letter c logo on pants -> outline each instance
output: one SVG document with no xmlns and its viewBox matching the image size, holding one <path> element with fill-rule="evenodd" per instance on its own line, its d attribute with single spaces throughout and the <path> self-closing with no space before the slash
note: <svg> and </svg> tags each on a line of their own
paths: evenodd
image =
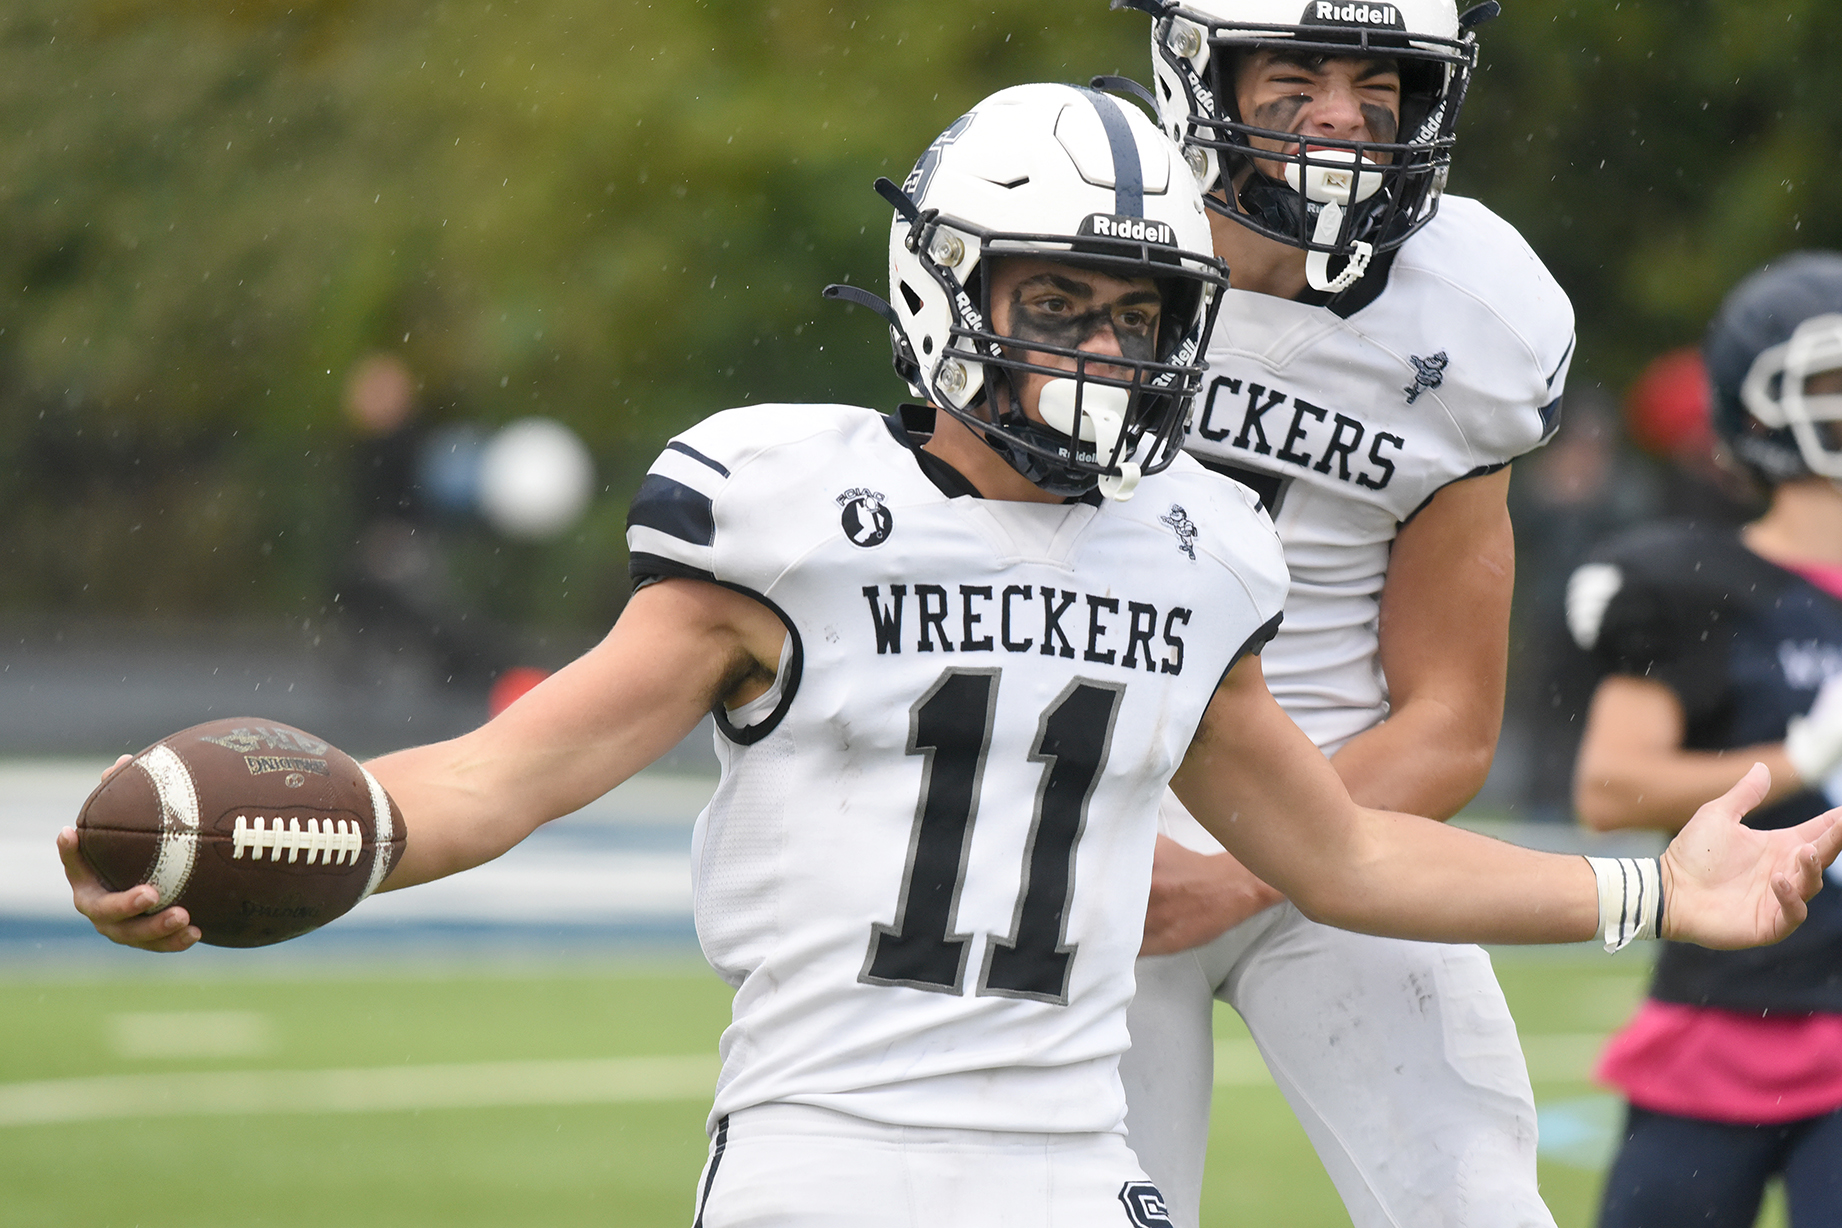
<svg viewBox="0 0 1842 1228">
<path fill-rule="evenodd" d="M 1123 1185 L 1118 1196 L 1125 1208 L 1129 1223 L 1136 1228 L 1172 1228 L 1163 1197 L 1155 1185 L 1149 1181 L 1131 1181 Z"/>
</svg>

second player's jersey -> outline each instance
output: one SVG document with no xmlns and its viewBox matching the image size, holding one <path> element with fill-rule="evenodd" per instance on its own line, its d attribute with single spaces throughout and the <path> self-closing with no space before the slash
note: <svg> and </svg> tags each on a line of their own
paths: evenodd
<svg viewBox="0 0 1842 1228">
<path fill-rule="evenodd" d="M 1286 582 L 1278 541 L 1246 490 L 1184 459 L 1142 483 L 1131 501 L 1043 505 L 979 499 L 890 420 L 863 408 L 799 405 L 722 412 L 675 439 L 654 465 L 633 506 L 628 534 L 635 576 L 700 576 L 749 592 L 778 612 L 790 631 L 776 690 L 740 711 L 718 714 L 722 783 L 695 828 L 695 920 L 706 957 L 737 990 L 712 1119 L 767 1101 L 814 1104 L 893 1124 L 1049 1132 L 1119 1130 L 1125 1110 L 1116 1072 L 1147 895 L 1156 806 L 1226 668 L 1276 624 Z"/>
<path fill-rule="evenodd" d="M 1284 626 L 1262 658 L 1269 686 L 1286 709 L 1318 745 L 1331 749 L 1386 715 L 1387 693 L 1376 658 L 1378 600 L 1395 534 L 1440 489 L 1453 481 L 1494 471 L 1543 442 L 1557 426 L 1559 401 L 1573 346 L 1573 317 L 1568 298 L 1515 230 L 1474 200 L 1447 196 L 1435 218 L 1396 252 L 1381 292 L 1362 305 L 1316 306 L 1243 291 L 1228 291 L 1208 354 L 1210 378 L 1187 444 L 1192 454 L 1256 488 L 1276 521 L 1292 577 Z M 1344 300 L 1365 294 L 1362 282 Z"/>
</svg>

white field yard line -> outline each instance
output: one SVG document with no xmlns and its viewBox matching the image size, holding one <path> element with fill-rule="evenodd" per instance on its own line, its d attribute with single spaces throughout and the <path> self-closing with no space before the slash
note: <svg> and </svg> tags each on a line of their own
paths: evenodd
<svg viewBox="0 0 1842 1228">
<path fill-rule="evenodd" d="M 0 1085 L 0 1128 L 126 1118 L 199 1115 L 318 1114 L 555 1105 L 612 1104 L 711 1098 L 721 1063 L 713 1053 L 696 1055 L 573 1060 L 526 1061 L 299 1071 L 231 1071 L 101 1076 Z M 1605 1037 L 1597 1033 L 1527 1035 L 1521 1039 L 1533 1083 L 1585 1082 Z M 1227 1039 L 1215 1043 L 1215 1081 L 1217 1087 L 1269 1086 L 1271 1079 L 1251 1039 Z"/>
<path fill-rule="evenodd" d="M 90 1077 L 0 1085 L 0 1126 L 27 1126 L 124 1118 L 195 1115 L 316 1114 L 526 1106 L 603 1104 L 711 1099 L 721 1063 L 713 1053 L 700 1055 L 428 1065 L 354 1069 L 164 1073 Z"/>
<path fill-rule="evenodd" d="M 1602 1033 L 1550 1033 L 1546 1034 L 1524 1034 L 1520 1039 L 1532 1083 L 1590 1083 L 1592 1068 L 1607 1038 Z M 1218 1087 L 1254 1087 L 1271 1085 L 1272 1080 L 1254 1042 L 1246 1038 L 1229 1038 L 1216 1041 L 1214 1085 Z"/>
</svg>

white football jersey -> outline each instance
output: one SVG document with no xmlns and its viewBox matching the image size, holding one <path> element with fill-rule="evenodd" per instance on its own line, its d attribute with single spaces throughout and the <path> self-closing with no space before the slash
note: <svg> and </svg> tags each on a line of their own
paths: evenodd
<svg viewBox="0 0 1842 1228">
<path fill-rule="evenodd" d="M 1387 691 L 1376 654 L 1379 599 L 1395 534 L 1442 486 L 1497 470 L 1544 442 L 1558 425 L 1559 402 L 1573 349 L 1573 314 L 1568 298 L 1518 232 L 1475 200 L 1447 195 L 1434 219 L 1398 249 L 1381 293 L 1351 312 L 1232 289 L 1226 295 L 1208 353 L 1210 379 L 1185 446 L 1205 464 L 1252 484 L 1274 517 L 1291 575 L 1283 627 L 1261 657 L 1268 686 L 1314 742 L 1328 751 L 1387 715 Z"/>
<path fill-rule="evenodd" d="M 1224 671 L 1275 626 L 1287 583 L 1278 539 L 1250 493 L 1184 458 L 1143 482 L 1132 501 L 1044 505 L 981 499 L 877 412 L 838 405 L 772 405 L 722 412 L 676 438 L 650 470 L 628 520 L 635 576 L 701 576 L 752 594 L 779 614 L 790 631 L 775 691 L 738 711 L 717 714 L 722 781 L 695 829 L 693 862 L 696 925 L 706 958 L 737 989 L 711 1121 L 763 1102 L 804 1103 L 898 1125 L 1055 1132 L 1120 1130 L 1125 1106 L 1117 1075 L 1147 894 L 1157 803 Z"/>
</svg>

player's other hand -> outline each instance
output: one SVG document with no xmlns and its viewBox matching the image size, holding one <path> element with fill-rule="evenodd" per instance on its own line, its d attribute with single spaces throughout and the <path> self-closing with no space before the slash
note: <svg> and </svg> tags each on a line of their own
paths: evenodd
<svg viewBox="0 0 1842 1228">
<path fill-rule="evenodd" d="M 56 835 L 57 850 L 73 894 L 73 905 L 99 932 L 117 943 L 157 952 L 177 952 L 189 948 L 200 939 L 200 931 L 191 925 L 184 909 L 175 907 L 148 914 L 159 898 L 154 886 L 143 884 L 124 892 L 109 892 L 79 851 L 77 830 L 66 826 Z M 104 780 L 131 759 L 125 754 L 103 773 Z"/>
<path fill-rule="evenodd" d="M 1717 949 L 1734 949 L 1778 942 L 1801 924 L 1807 913 L 1806 902 L 1823 884 L 1823 871 L 1842 849 L 1842 809 L 1833 810 L 1790 828 L 1766 831 L 1745 827 L 1740 818 L 1763 800 L 1771 778 L 1764 764 L 1756 764 L 1729 792 L 1701 807 L 1665 850 L 1661 861 L 1665 904 L 1662 936 Z"/>
<path fill-rule="evenodd" d="M 1195 852 L 1161 834 L 1157 839 L 1141 955 L 1172 954 L 1207 943 L 1234 926 L 1285 898 L 1250 872 L 1228 853 L 1212 855 Z"/>
</svg>

